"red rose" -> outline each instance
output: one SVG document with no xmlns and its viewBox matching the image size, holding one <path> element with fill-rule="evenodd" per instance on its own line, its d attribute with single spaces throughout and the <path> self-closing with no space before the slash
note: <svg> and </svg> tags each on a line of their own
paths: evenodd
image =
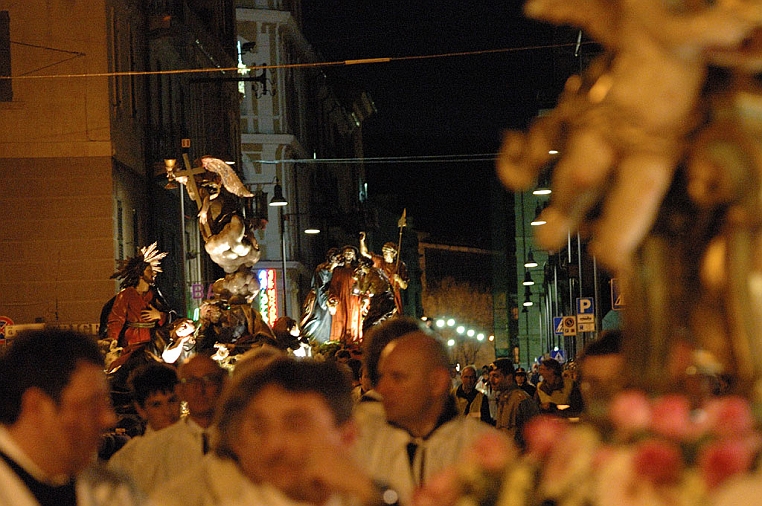
<svg viewBox="0 0 762 506">
<path fill-rule="evenodd" d="M 710 489 L 720 484 L 733 475 L 744 472 L 751 466 L 754 456 L 754 448 L 744 440 L 726 440 L 710 444 L 700 453 L 698 464 L 705 482 Z"/>
<path fill-rule="evenodd" d="M 709 430 L 722 437 L 738 437 L 753 432 L 754 428 L 754 418 L 748 401 L 740 396 L 727 396 L 710 400 L 706 405 L 705 410 L 707 414 L 707 422 Z"/>
<path fill-rule="evenodd" d="M 685 397 L 678 395 L 666 395 L 655 400 L 652 406 L 652 421 L 651 426 L 653 431 L 661 435 L 680 440 L 692 433 L 692 424 L 690 416 L 691 409 L 689 401 Z"/>
<path fill-rule="evenodd" d="M 661 485 L 673 484 L 679 481 L 684 465 L 680 449 L 676 444 L 665 441 L 648 440 L 638 445 L 633 456 L 633 468 L 638 475 L 656 484 Z"/>
</svg>

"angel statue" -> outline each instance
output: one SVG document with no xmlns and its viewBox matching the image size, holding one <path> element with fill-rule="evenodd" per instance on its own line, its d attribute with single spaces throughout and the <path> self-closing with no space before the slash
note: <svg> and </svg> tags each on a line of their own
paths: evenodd
<svg viewBox="0 0 762 506">
<path fill-rule="evenodd" d="M 231 167 L 220 159 L 205 156 L 200 159 L 200 167 L 176 172 L 172 166 L 167 167 L 169 178 L 185 185 L 189 195 L 198 205 L 198 221 L 205 248 L 211 259 L 225 271 L 226 275 L 213 283 L 212 289 L 214 296 L 210 304 L 220 303 L 223 313 L 214 324 L 202 323 L 197 332 L 197 351 L 202 352 L 213 349 L 216 344 L 237 346 L 242 349 L 244 344 L 257 340 L 262 335 L 274 338 L 272 331 L 251 304 L 261 288 L 251 267 L 259 261 L 261 254 L 254 234 L 257 229 L 264 228 L 266 221 L 244 215 L 241 200 L 254 197 Z"/>
<path fill-rule="evenodd" d="M 224 269 L 226 273 L 232 273 L 242 267 L 250 267 L 260 260 L 260 251 L 253 231 L 264 227 L 265 221 L 243 216 L 240 199 L 254 196 L 243 184 L 236 173 L 222 160 L 204 155 L 200 160 L 201 166 L 175 172 L 173 163 L 167 165 L 167 174 L 169 179 L 185 185 L 189 195 L 197 205 L 199 226 L 205 245 L 205 249 L 215 263 Z"/>
<path fill-rule="evenodd" d="M 736 0 L 664 2 L 660 0 L 569 2 L 558 0 L 530 0 L 524 5 L 528 16 L 553 23 L 574 25 L 587 31 L 606 49 L 581 75 L 570 77 L 554 111 L 534 122 L 526 133 L 509 132 L 504 139 L 496 169 L 502 180 L 510 189 L 526 189 L 550 160 L 550 149 L 561 152 L 552 174 L 552 198 L 543 215 L 547 222 L 535 233 L 539 246 L 552 251 L 565 245 L 568 233 L 577 230 L 590 241 L 589 250 L 610 273 L 621 279 L 629 298 L 624 314 L 625 347 L 636 382 L 652 391 L 664 391 L 677 385 L 694 352 L 709 350 L 719 365 L 736 374 L 739 391 L 752 391 L 754 382 L 762 377 L 762 364 L 754 365 L 754 357 L 762 356 L 762 337 L 749 320 L 762 312 L 751 286 L 756 228 L 759 160 L 754 142 L 758 142 L 759 92 L 740 68 L 754 58 L 741 58 L 755 45 L 762 17 L 759 0 Z M 745 81 L 747 90 L 739 89 L 739 81 Z"/>
<path fill-rule="evenodd" d="M 241 266 L 252 267 L 260 258 L 259 247 L 253 234 L 255 229 L 242 215 L 239 198 L 250 198 L 254 195 L 244 186 L 234 171 L 222 160 L 204 156 L 201 160 L 202 166 L 214 175 L 204 178 L 200 186 L 205 190 L 199 212 L 199 219 L 206 250 L 212 260 L 229 273 L 235 272 Z"/>
<path fill-rule="evenodd" d="M 498 174 L 509 188 L 526 188 L 549 159 L 550 149 L 562 152 L 553 174 L 553 200 L 543 213 L 546 224 L 537 231 L 537 242 L 542 247 L 553 251 L 565 244 L 568 231 L 585 224 L 584 231 L 595 228 L 590 248 L 600 262 L 613 271 L 627 268 L 634 252 L 653 224 L 660 204 L 670 185 L 677 165 L 685 153 L 685 137 L 696 128 L 700 119 L 699 100 L 707 75 L 710 51 L 738 47 L 752 31 L 760 15 L 750 3 L 734 0 L 719 0 L 715 2 L 607 0 L 578 1 L 556 0 L 529 0 L 525 6 L 526 15 L 540 20 L 575 26 L 585 30 L 607 50 L 583 75 L 570 78 L 556 109 L 533 124 L 527 134 L 509 132 L 503 144 L 498 162 Z M 600 217 L 592 223 L 587 223 L 588 214 L 602 203 Z"/>
<path fill-rule="evenodd" d="M 527 189 L 549 161 L 550 148 L 561 153 L 552 173 L 552 197 L 536 239 L 543 248 L 556 251 L 574 230 L 591 239 L 590 250 L 624 285 L 622 349 L 626 365 L 614 373 L 623 379 L 598 425 L 583 418 L 578 425 L 540 416 L 525 426 L 525 453 L 494 437 L 482 440 L 463 460 L 464 465 L 433 478 L 417 496 L 415 506 L 496 505 L 627 505 L 671 506 L 760 504 L 762 487 L 762 184 L 762 0 L 527 0 L 524 11 L 532 18 L 585 29 L 606 51 L 581 75 L 570 78 L 556 108 L 524 132 L 507 133 L 496 170 L 509 189 Z M 724 385 L 710 389 L 704 379 L 721 379 Z"/>
</svg>

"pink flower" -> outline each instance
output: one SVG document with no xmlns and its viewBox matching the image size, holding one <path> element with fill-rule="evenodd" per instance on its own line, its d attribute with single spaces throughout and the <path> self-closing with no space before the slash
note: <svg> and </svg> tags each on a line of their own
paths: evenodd
<svg viewBox="0 0 762 506">
<path fill-rule="evenodd" d="M 462 484 L 458 479 L 457 471 L 453 468 L 447 468 L 429 479 L 425 485 L 414 492 L 413 503 L 417 506 L 436 506 L 455 505 L 463 492 L 462 488 Z"/>
<path fill-rule="evenodd" d="M 705 482 L 710 489 L 717 486 L 733 475 L 747 471 L 750 467 L 754 458 L 754 446 L 747 441 L 738 439 L 721 441 L 710 444 L 704 448 L 699 456 L 698 464 Z"/>
<path fill-rule="evenodd" d="M 617 430 L 626 434 L 632 434 L 647 429 L 651 422 L 651 407 L 648 398 L 642 391 L 632 390 L 628 390 L 622 392 L 615 397 L 612 402 L 609 409 L 609 415 L 612 422 Z"/>
<path fill-rule="evenodd" d="M 684 465 L 680 449 L 676 444 L 664 441 L 648 440 L 638 445 L 633 456 L 633 468 L 636 474 L 658 485 L 664 485 L 673 484 L 679 481 Z"/>
<path fill-rule="evenodd" d="M 609 465 L 614 458 L 616 454 L 614 447 L 606 445 L 603 445 L 596 450 L 593 456 L 592 460 L 591 465 L 594 470 L 599 470 Z"/>
<path fill-rule="evenodd" d="M 569 424 L 566 420 L 552 416 L 543 415 L 532 418 L 527 424 L 524 429 L 524 436 L 527 447 L 527 452 L 537 458 L 542 460 L 549 456 L 556 448 L 563 436 L 569 429 Z"/>
<path fill-rule="evenodd" d="M 654 432 L 661 435 L 679 440 L 683 439 L 694 431 L 690 417 L 691 408 L 688 399 L 683 396 L 677 395 L 666 395 L 655 400 L 652 406 L 652 420 L 651 427 Z"/>
<path fill-rule="evenodd" d="M 465 461 L 466 465 L 473 465 L 488 472 L 499 472 L 506 466 L 508 462 L 516 458 L 518 451 L 511 441 L 501 433 L 497 433 L 489 432 L 479 437 L 469 449 L 465 455 Z"/>
<path fill-rule="evenodd" d="M 707 403 L 705 409 L 707 416 L 707 421 L 708 429 L 720 437 L 736 437 L 748 434 L 754 431 L 754 420 L 749 402 L 741 396 L 728 396 L 712 399 Z"/>
</svg>

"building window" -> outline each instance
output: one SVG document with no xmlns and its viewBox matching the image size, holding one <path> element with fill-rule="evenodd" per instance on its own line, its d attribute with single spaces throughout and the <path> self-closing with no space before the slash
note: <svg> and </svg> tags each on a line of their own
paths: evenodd
<svg viewBox="0 0 762 506">
<path fill-rule="evenodd" d="M 121 200 L 117 200 L 117 257 L 120 261 L 124 259 L 124 235 L 123 212 L 123 206 Z"/>
<path fill-rule="evenodd" d="M 0 11 L 0 76 L 11 77 L 11 62 L 10 39 L 10 20 L 9 11 Z M 13 96 L 12 91 L 12 81 L 9 79 L 0 79 L 0 102 L 7 102 L 12 101 Z"/>
</svg>

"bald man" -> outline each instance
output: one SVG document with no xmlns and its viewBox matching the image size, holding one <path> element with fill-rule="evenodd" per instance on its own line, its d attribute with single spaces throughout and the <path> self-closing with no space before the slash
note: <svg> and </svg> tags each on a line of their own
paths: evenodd
<svg viewBox="0 0 762 506">
<path fill-rule="evenodd" d="M 356 454 L 373 478 L 388 485 L 397 491 L 402 505 L 410 504 L 414 491 L 439 471 L 458 462 L 464 450 L 469 448 L 478 437 L 496 429 L 474 418 L 468 418 L 458 414 L 454 400 L 450 394 L 451 384 L 449 370 L 449 359 L 445 348 L 437 338 L 423 331 L 415 331 L 393 341 L 384 348 L 378 367 L 379 379 L 376 389 L 382 395 L 386 424 L 363 425 Z"/>
<path fill-rule="evenodd" d="M 208 356 L 197 354 L 181 365 L 178 371 L 179 380 L 178 391 L 180 399 L 186 402 L 189 414 L 178 422 L 141 439 L 129 458 L 109 462 L 109 467 L 129 474 L 142 492 L 149 495 L 156 489 L 181 472 L 185 468 L 198 463 L 210 449 L 209 440 L 210 436 L 209 432 L 228 373 Z"/>
</svg>

